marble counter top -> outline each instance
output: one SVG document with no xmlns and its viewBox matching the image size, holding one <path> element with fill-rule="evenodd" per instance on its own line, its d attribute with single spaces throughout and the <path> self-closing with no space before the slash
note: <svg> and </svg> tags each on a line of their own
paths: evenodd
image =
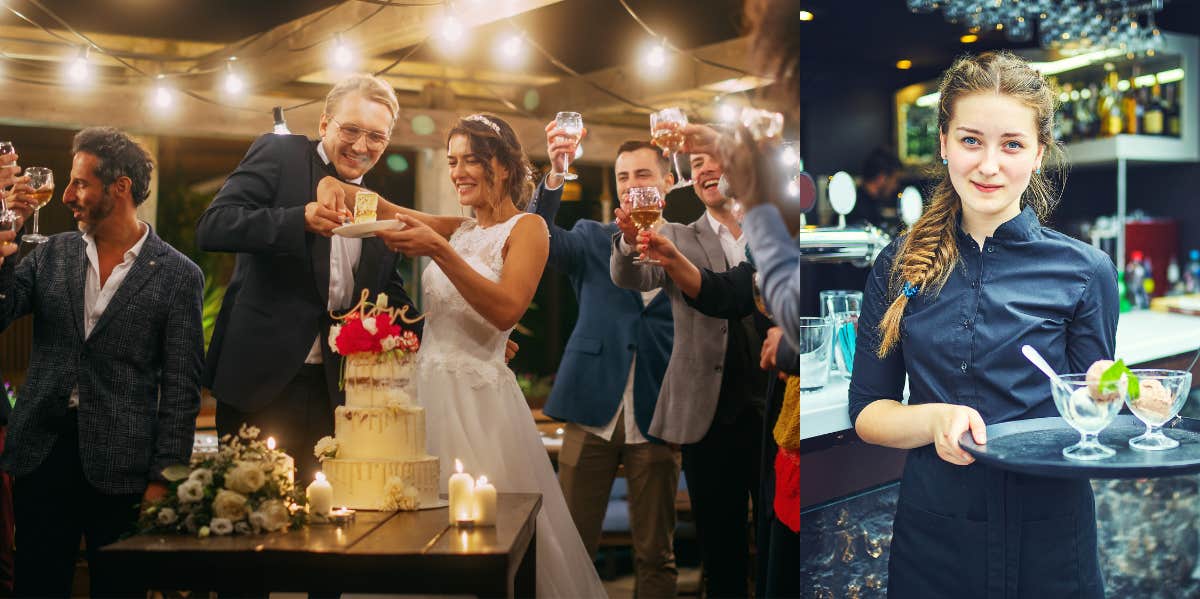
<svg viewBox="0 0 1200 599">
<path fill-rule="evenodd" d="M 1125 360 L 1129 364 L 1138 364 L 1187 352 L 1200 348 L 1200 317 L 1149 311 L 1136 311 L 1122 314 L 1119 319 L 1116 337 L 1116 356 Z M 801 398 L 801 440 L 851 428 L 848 413 L 848 381 L 834 374 L 828 386 L 814 392 L 803 392 Z"/>
</svg>

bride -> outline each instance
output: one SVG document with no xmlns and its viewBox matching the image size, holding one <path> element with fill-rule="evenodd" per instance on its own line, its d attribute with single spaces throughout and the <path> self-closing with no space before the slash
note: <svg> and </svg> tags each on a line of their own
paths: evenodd
<svg viewBox="0 0 1200 599">
<path fill-rule="evenodd" d="M 554 472 L 515 377 L 504 362 L 507 337 L 532 301 L 548 256 L 548 230 L 542 218 L 522 212 L 533 190 L 530 166 L 510 125 L 496 116 L 474 115 L 461 119 L 448 135 L 449 172 L 461 205 L 474 210 L 475 218 L 428 215 L 379 200 L 379 218 L 394 218 L 408 225 L 402 230 L 376 233 L 395 252 L 432 258 L 422 277 L 425 322 L 415 377 L 417 402 L 425 409 L 430 453 L 440 457 L 443 493 L 457 457 L 472 474 L 488 476 L 500 492 L 538 492 L 544 497 L 537 519 L 537 595 L 541 597 L 603 597 L 606 593 L 570 516 Z M 349 189 L 328 177 L 317 191 L 325 203 L 336 200 L 342 206 Z"/>
</svg>

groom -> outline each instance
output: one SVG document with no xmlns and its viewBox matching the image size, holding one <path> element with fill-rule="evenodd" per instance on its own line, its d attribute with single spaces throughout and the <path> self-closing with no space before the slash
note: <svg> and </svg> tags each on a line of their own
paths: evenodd
<svg viewBox="0 0 1200 599">
<path fill-rule="evenodd" d="M 253 424 L 272 437 L 297 461 L 297 483 L 306 485 L 320 467 L 312 451 L 317 440 L 333 433 L 333 410 L 345 400 L 339 385 L 339 357 L 331 352 L 327 337 L 331 322 L 328 312 L 353 307 L 365 288 L 373 299 L 381 290 L 387 293 L 393 306 L 410 305 L 409 315 L 417 314 L 397 269 L 400 256 L 389 251 L 378 238 L 354 239 L 331 235 L 343 215 L 315 202 L 317 183 L 327 175 L 358 185 L 388 145 L 399 107 L 394 91 L 384 80 L 368 75 L 353 75 L 341 81 L 329 92 L 319 126 L 320 140 L 310 141 L 305 136 L 268 134 L 257 139 L 197 223 L 197 243 L 204 251 L 237 252 L 236 267 L 223 302 L 209 348 L 203 382 L 217 398 L 216 422 L 219 434 L 236 434 L 242 423 Z"/>
</svg>

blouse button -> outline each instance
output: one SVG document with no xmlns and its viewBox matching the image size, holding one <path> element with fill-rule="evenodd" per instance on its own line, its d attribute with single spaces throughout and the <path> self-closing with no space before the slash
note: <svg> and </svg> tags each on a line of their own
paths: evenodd
<svg viewBox="0 0 1200 599">
<path fill-rule="evenodd" d="M 965 320 L 963 323 L 963 327 L 968 329 L 970 328 L 972 323 L 971 320 Z"/>
<path fill-rule="evenodd" d="M 978 286 L 978 282 L 976 281 L 972 281 L 971 283 L 971 287 L 972 289 L 976 289 Z"/>
<path fill-rule="evenodd" d="M 994 246 L 990 246 L 987 248 L 987 252 L 990 253 L 994 253 L 995 249 Z"/>
<path fill-rule="evenodd" d="M 967 362 L 963 361 L 960 365 L 960 370 L 965 374 L 968 370 L 968 366 Z"/>
</svg>

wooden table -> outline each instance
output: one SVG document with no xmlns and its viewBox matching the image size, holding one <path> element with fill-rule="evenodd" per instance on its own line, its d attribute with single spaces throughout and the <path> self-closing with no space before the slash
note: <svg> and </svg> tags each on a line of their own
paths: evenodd
<svg viewBox="0 0 1200 599">
<path fill-rule="evenodd" d="M 267 592 L 475 594 L 484 597 L 533 597 L 535 593 L 535 518 L 541 506 L 541 494 L 499 494 L 496 527 L 461 529 L 448 525 L 448 508 L 394 513 L 359 511 L 355 521 L 345 526 L 313 525 L 289 532 L 260 535 L 196 538 L 178 535 L 139 535 L 102 548 L 101 564 L 112 571 L 115 579 L 129 584 L 121 591 L 142 597 L 146 589 L 214 591 L 237 595 L 256 594 L 265 596 Z"/>
</svg>

